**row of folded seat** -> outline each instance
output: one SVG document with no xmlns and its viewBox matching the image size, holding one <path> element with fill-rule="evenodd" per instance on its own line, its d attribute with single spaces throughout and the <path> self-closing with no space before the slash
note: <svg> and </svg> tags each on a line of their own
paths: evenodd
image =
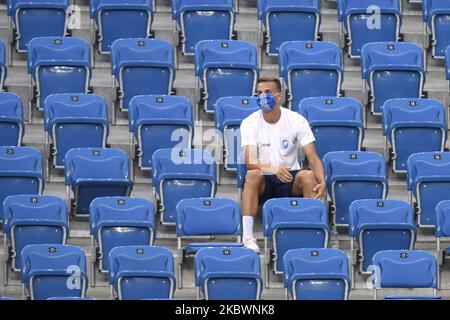
<svg viewBox="0 0 450 320">
<path fill-rule="evenodd" d="M 284 283 L 293 299 L 348 299 L 352 279 L 346 254 L 335 249 L 326 249 L 329 240 L 326 209 L 322 202 L 312 199 L 284 198 L 270 200 L 263 208 L 264 233 L 273 249 L 266 248 L 266 285 L 269 286 L 269 268 L 272 263 L 274 273 L 284 273 Z M 92 282 L 94 287 L 96 270 L 108 273 L 110 284 L 114 286 L 117 297 L 121 299 L 156 298 L 171 298 L 175 289 L 174 262 L 168 249 L 146 246 L 154 244 L 155 235 L 153 207 L 147 200 L 123 197 L 94 199 L 90 209 L 90 222 L 93 247 Z M 22 272 L 22 280 L 34 300 L 63 294 L 84 296 L 87 285 L 87 273 L 84 252 L 64 246 L 68 238 L 67 209 L 62 200 L 51 196 L 19 195 L 6 198 L 5 205 L 4 233 L 7 238 L 5 251 L 10 253 L 13 270 Z M 209 242 L 183 244 L 182 240 L 191 242 L 193 237 L 210 236 L 230 236 L 234 238 L 240 235 L 240 209 L 232 200 L 213 198 L 196 198 L 181 201 L 177 207 L 178 267 L 178 285 L 182 287 L 182 268 L 185 255 L 195 255 L 195 278 L 200 297 L 208 299 L 237 299 L 233 286 L 241 287 L 239 299 L 258 299 L 262 289 L 259 258 L 253 251 L 241 248 L 242 244 L 234 242 L 213 243 Z M 378 199 L 354 201 L 351 208 L 352 224 L 350 230 L 352 237 L 352 252 L 359 260 L 352 259 L 352 271 L 359 261 L 361 272 L 375 271 L 375 288 L 403 287 L 438 288 L 438 272 L 436 260 L 432 254 L 409 251 L 414 248 L 415 228 L 412 223 L 412 211 L 408 204 L 399 201 Z M 445 201 L 438 205 L 438 213 L 445 222 L 450 201 Z M 52 282 L 66 282 L 65 277 L 77 276 L 71 289 Z M 381 263 L 388 259 L 383 275 L 373 266 Z M 69 262 L 67 251 L 78 252 Z M 358 245 L 358 250 L 353 249 L 353 238 Z M 409 277 L 418 273 L 421 277 Z M 6 258 L 6 268 L 10 267 Z"/>
</svg>

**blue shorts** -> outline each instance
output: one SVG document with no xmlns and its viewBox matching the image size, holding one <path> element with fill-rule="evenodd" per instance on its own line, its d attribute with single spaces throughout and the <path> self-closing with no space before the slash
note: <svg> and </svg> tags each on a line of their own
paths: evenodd
<svg viewBox="0 0 450 320">
<path fill-rule="evenodd" d="M 263 194 L 260 198 L 262 202 L 264 202 L 272 198 L 290 197 L 292 196 L 291 192 L 294 181 L 287 183 L 281 181 L 274 175 L 265 175 L 265 189 Z M 294 179 L 299 170 L 293 170 L 289 171 Z"/>
</svg>

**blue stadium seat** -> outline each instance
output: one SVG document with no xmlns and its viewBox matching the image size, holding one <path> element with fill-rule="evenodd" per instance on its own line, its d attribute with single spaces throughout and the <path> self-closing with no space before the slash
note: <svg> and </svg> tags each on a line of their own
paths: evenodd
<svg viewBox="0 0 450 320">
<path fill-rule="evenodd" d="M 360 151 L 364 137 L 364 129 L 362 117 L 362 107 L 359 101 L 352 98 L 342 97 L 318 97 L 316 98 L 306 98 L 301 101 L 299 107 L 299 113 L 305 117 L 310 125 L 316 140 L 315 145 L 319 156 L 322 160 L 326 153 L 333 151 Z M 339 136 L 339 140 L 334 138 Z"/>
<path fill-rule="evenodd" d="M 139 168 L 143 170 L 151 170 L 152 166 L 152 156 L 156 150 L 165 148 L 180 147 L 191 148 L 194 135 L 194 126 L 192 112 L 192 104 L 187 98 L 179 96 L 162 96 L 151 95 L 147 96 L 137 96 L 132 99 L 130 103 L 128 115 L 129 119 L 129 130 L 131 134 L 131 146 L 136 149 L 136 157 L 138 161 Z"/>
<path fill-rule="evenodd" d="M 260 25 L 264 27 L 264 42 L 266 54 L 271 55 L 277 55 L 280 47 L 285 41 L 313 41 L 318 40 L 319 34 L 319 28 L 321 20 L 320 5 L 320 0 L 257 0 L 258 10 L 258 18 Z"/>
<path fill-rule="evenodd" d="M 9 298 L 11 297 L 0 296 L 0 301 L 10 301 L 15 299 Z"/>
<path fill-rule="evenodd" d="M 351 282 L 349 274 L 349 265 L 347 255 L 342 250 L 331 248 L 318 248 L 310 249 L 305 248 L 289 250 L 283 257 L 285 269 L 284 278 L 284 285 L 287 291 L 287 296 L 294 300 L 347 300 L 351 289 Z"/>
<path fill-rule="evenodd" d="M 378 0 L 375 2 L 371 0 L 338 0 L 338 18 L 340 25 L 340 34 L 345 37 L 348 48 L 348 55 L 352 58 L 358 58 L 362 56 L 362 49 L 365 44 L 374 42 L 397 41 L 400 39 L 400 29 L 402 21 L 402 16 L 399 0 Z"/>
<path fill-rule="evenodd" d="M 439 265 L 445 264 L 445 260 L 450 253 L 450 247 L 443 249 L 441 244 L 442 238 L 450 238 L 450 200 L 443 200 L 438 203 L 436 207 L 436 227 L 435 232 L 437 248 L 437 253 Z"/>
<path fill-rule="evenodd" d="M 423 18 L 425 35 L 429 35 L 432 57 L 436 59 L 443 59 L 445 56 L 445 50 L 450 44 L 450 35 L 448 31 L 450 26 L 449 22 L 450 14 L 450 1 L 446 0 L 422 0 Z"/>
<path fill-rule="evenodd" d="M 205 0 L 201 1 L 195 0 L 172 0 L 172 17 L 175 27 L 175 31 L 178 35 L 178 43 L 175 45 L 180 45 L 182 54 L 187 55 L 193 55 L 198 42 L 205 40 L 231 40 L 234 34 L 235 14 L 235 10 L 233 0 Z"/>
<path fill-rule="evenodd" d="M 54 301 L 88 301 L 95 300 L 97 299 L 91 298 L 83 297 L 85 298 L 79 297 L 50 297 L 52 298 L 48 298 L 45 300 Z"/>
<path fill-rule="evenodd" d="M 393 162 L 393 172 L 406 172 L 406 166 L 408 158 L 411 154 L 430 151 L 444 151 L 445 145 L 447 138 L 447 129 L 444 106 L 440 101 L 429 99 L 392 99 L 385 102 L 383 108 L 383 134 L 389 142 L 392 148 L 392 153 L 390 153 L 390 158 Z"/>
<path fill-rule="evenodd" d="M 124 246 L 114 248 L 109 255 L 109 263 L 111 267 L 109 273 L 109 282 L 113 289 L 114 296 L 121 300 L 154 299 L 172 299 L 176 286 L 176 280 L 174 274 L 174 260 L 171 252 L 167 248 L 152 246 Z"/>
<path fill-rule="evenodd" d="M 220 98 L 230 96 L 252 96 L 255 92 L 258 75 L 257 48 L 250 43 L 245 41 L 231 40 L 206 40 L 198 43 L 195 48 L 195 72 L 198 82 L 202 86 L 201 93 L 201 102 L 206 112 L 214 112 L 216 102 Z"/>
<path fill-rule="evenodd" d="M 373 258 L 372 267 L 373 272 L 372 279 L 374 299 L 377 299 L 377 290 L 388 288 L 400 288 L 404 289 L 423 288 L 432 288 L 434 297 L 438 286 L 438 273 L 436 259 L 434 255 L 428 251 L 416 250 L 390 250 L 376 253 Z M 392 295 L 388 298 L 393 299 L 397 297 Z M 420 296 L 414 298 L 423 299 L 424 297 Z M 404 296 L 399 296 L 404 299 Z"/>
<path fill-rule="evenodd" d="M 0 146 L 0 183 L 3 187 L 0 190 L 0 204 L 10 195 L 25 194 L 39 194 L 43 193 L 45 180 L 43 174 L 43 160 L 41 152 L 34 148 L 26 147 Z M 2 205 L 0 205 L 0 218 L 2 221 L 4 217 Z"/>
<path fill-rule="evenodd" d="M 418 223 L 419 227 L 435 227 L 436 221 L 436 206 L 440 201 L 449 199 L 448 195 L 450 192 L 450 152 L 426 152 L 424 153 L 417 153 L 410 156 L 407 162 L 407 184 L 411 202 L 414 196 L 417 205 Z"/>
<path fill-rule="evenodd" d="M 269 268 L 272 267 L 275 274 L 282 274 L 285 270 L 282 258 L 286 252 L 292 249 L 305 248 L 326 248 L 330 237 L 328 226 L 328 212 L 323 202 L 317 199 L 297 198 L 283 198 L 271 199 L 265 202 L 262 209 L 263 219 L 263 231 L 265 239 L 266 273 L 266 287 L 269 287 Z M 272 248 L 267 247 L 270 241 Z"/>
<path fill-rule="evenodd" d="M 207 247 L 241 247 L 241 214 L 239 205 L 231 199 L 211 198 L 192 198 L 179 201 L 176 208 L 177 213 L 176 224 L 176 230 L 178 246 L 178 280 L 179 288 L 183 288 L 182 277 L 182 268 L 184 263 L 185 257 L 193 256 L 201 249 Z M 236 242 L 213 242 L 209 241 L 205 242 L 193 242 L 184 247 L 183 240 L 188 239 L 200 238 L 206 236 L 213 237 L 230 238 Z"/>
<path fill-rule="evenodd" d="M 327 191 L 331 199 L 333 219 L 333 224 L 337 226 L 347 226 L 349 223 L 349 216 L 348 211 L 351 203 L 356 200 L 365 199 L 382 199 L 386 198 L 388 191 L 388 181 L 385 161 L 381 155 L 373 152 L 365 152 L 337 151 L 326 154 L 323 160 L 325 169 L 326 177 Z"/>
<path fill-rule="evenodd" d="M 65 161 L 65 180 L 67 201 L 70 205 L 69 210 L 75 215 L 87 215 L 92 200 L 98 197 L 115 196 L 128 196 L 131 192 L 133 182 L 130 177 L 128 156 L 125 152 L 119 149 L 93 148 L 79 148 L 77 149 L 72 149 L 66 154 Z M 71 200 L 70 191 L 73 191 L 74 196 Z"/>
<path fill-rule="evenodd" d="M 259 110 L 260 108 L 255 97 L 242 96 L 238 97 L 224 97 L 217 100 L 214 116 L 216 129 L 220 132 L 222 144 L 224 148 L 224 154 L 223 158 L 224 162 L 224 169 L 234 171 L 237 169 L 237 160 L 242 151 L 240 139 L 240 126 L 242 121 L 251 114 Z"/>
<path fill-rule="evenodd" d="M 88 284 L 86 264 L 86 256 L 83 250 L 79 247 L 56 244 L 40 244 L 26 246 L 21 252 L 22 265 L 21 280 L 24 285 L 26 295 L 33 300 L 44 300 L 51 297 L 85 297 Z"/>
<path fill-rule="evenodd" d="M 6 52 L 6 46 L 4 41 L 0 39 L 0 91 L 4 90 L 5 81 L 7 77 L 7 73 L 8 69 L 7 64 L 8 64 Z"/>
<path fill-rule="evenodd" d="M 26 52 L 29 47 L 29 42 L 34 38 L 55 36 L 64 37 L 67 33 L 67 14 L 69 6 L 69 0 L 47 0 L 43 1 L 23 0 L 8 0 L 8 14 L 12 23 L 14 34 L 14 39 L 16 42 L 16 50 L 19 52 Z"/>
<path fill-rule="evenodd" d="M 80 38 L 44 37 L 46 38 L 35 38 L 29 43 L 28 58 L 28 73 L 31 77 L 31 83 L 35 88 L 34 98 L 38 109 L 42 111 L 45 99 L 51 94 L 62 93 L 88 93 L 91 76 L 91 52 L 90 45 L 84 40 Z"/>
<path fill-rule="evenodd" d="M 146 38 L 151 37 L 151 27 L 153 20 L 153 6 L 151 0 L 127 0 L 123 1 L 111 0 L 90 0 L 90 16 L 93 21 L 96 34 L 96 38 L 98 45 L 98 50 L 100 54 L 109 54 L 114 41 L 118 39 L 135 38 Z"/>
<path fill-rule="evenodd" d="M 445 53 L 445 70 L 446 80 L 450 80 L 450 45 L 446 48 Z M 446 89 L 449 90 L 450 90 L 450 89 Z"/>
<path fill-rule="evenodd" d="M 153 167 L 152 172 L 152 182 L 158 202 L 158 210 L 161 215 L 161 222 L 164 224 L 176 224 L 176 206 L 180 200 L 185 199 L 199 197 L 214 197 L 216 192 L 216 164 L 214 159 L 208 151 L 196 149 L 172 148 L 174 149 L 159 149 L 153 154 L 152 163 Z"/>
<path fill-rule="evenodd" d="M 425 79 L 424 60 L 423 52 L 421 47 L 414 43 L 385 42 L 381 43 L 370 43 L 365 45 L 361 51 L 361 69 L 364 88 L 368 88 L 370 92 L 365 94 L 370 94 L 370 107 L 373 114 L 378 115 L 382 115 L 383 105 L 387 100 L 395 98 L 419 98 L 422 96 Z"/>
<path fill-rule="evenodd" d="M 22 99 L 17 95 L 13 93 L 0 92 L 0 133 L 1 131 L 0 140 L 0 145 L 5 146 L 21 146 L 23 137 L 25 129 L 24 124 L 24 115 Z"/>
<path fill-rule="evenodd" d="M 299 104 L 302 99 L 309 97 L 334 96 L 339 96 L 343 79 L 343 68 L 342 55 L 340 50 L 336 44 L 328 42 L 291 41 L 283 43 L 280 48 L 279 53 L 279 74 L 282 79 L 284 88 L 288 90 L 287 98 L 288 106 L 292 111 L 298 111 Z"/>
<path fill-rule="evenodd" d="M 197 252 L 194 262 L 195 266 L 195 283 L 198 290 L 198 297 L 208 300 L 259 300 L 262 291 L 263 283 L 261 276 L 260 263 L 260 259 L 257 253 L 250 249 L 245 248 L 225 247 L 220 248 L 204 248 Z"/>
<path fill-rule="evenodd" d="M 111 67 L 114 82 L 116 86 L 118 103 L 121 111 L 129 109 L 130 100 L 137 95 L 154 95 L 158 94 L 165 95 L 171 94 L 175 77 L 174 54 L 174 50 L 171 44 L 164 40 L 154 39 L 139 38 L 137 39 L 118 39 L 112 44 L 111 51 Z"/>
<path fill-rule="evenodd" d="M 416 237 L 416 228 L 414 224 L 414 215 L 412 207 L 406 202 L 397 200 L 368 199 L 354 201 L 350 206 L 349 213 L 349 233 L 351 238 L 352 264 L 355 266 L 359 264 L 359 273 L 369 273 L 368 268 L 371 264 L 373 256 L 376 252 L 388 250 L 413 250 Z"/>
<path fill-rule="evenodd" d="M 58 197 L 45 195 L 13 195 L 6 198 L 3 204 L 4 211 L 3 230 L 5 237 L 5 260 L 6 276 L 10 267 L 14 271 L 20 271 L 22 267 L 20 257 L 23 248 L 32 244 L 65 244 L 69 236 L 68 214 L 66 205 L 64 201 Z M 4 278 L 6 284 L 9 278 Z"/>
<path fill-rule="evenodd" d="M 68 94 L 56 94 L 48 96 L 44 103 L 44 129 L 46 133 L 46 139 L 47 149 L 53 159 L 53 166 L 57 168 L 64 168 L 64 157 L 69 150 L 74 148 L 97 147 L 101 148 L 106 146 L 109 128 L 108 119 L 108 104 L 102 96 L 86 94 Z"/>
<path fill-rule="evenodd" d="M 154 208 L 151 202 L 145 199 L 140 198 L 120 197 L 103 197 L 94 199 L 91 203 L 89 210 L 90 233 L 92 237 L 93 248 L 93 265 L 92 274 L 95 275 L 96 267 L 102 272 L 107 272 L 110 268 L 108 257 L 111 250 L 115 247 L 133 245 L 140 245 L 147 246 L 153 244 L 156 232 Z M 93 277 L 91 283 L 95 286 L 95 277 Z"/>
</svg>

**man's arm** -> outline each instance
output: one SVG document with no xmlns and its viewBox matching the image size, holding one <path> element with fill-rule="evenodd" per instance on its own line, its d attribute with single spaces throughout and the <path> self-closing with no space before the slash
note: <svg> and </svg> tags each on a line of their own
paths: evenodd
<svg viewBox="0 0 450 320">
<path fill-rule="evenodd" d="M 292 182 L 293 178 L 289 171 L 289 169 L 284 167 L 267 164 L 262 162 L 258 160 L 257 151 L 257 147 L 253 145 L 244 145 L 245 158 L 245 162 L 247 166 L 248 170 L 260 170 L 262 174 L 275 175 L 277 176 L 279 180 L 285 183 Z"/>
<path fill-rule="evenodd" d="M 303 146 L 303 151 L 309 162 L 310 168 L 314 175 L 316 180 L 317 184 L 312 191 L 317 192 L 316 199 L 323 199 L 326 189 L 324 170 L 322 163 L 316 152 L 315 144 L 313 142 Z"/>
</svg>

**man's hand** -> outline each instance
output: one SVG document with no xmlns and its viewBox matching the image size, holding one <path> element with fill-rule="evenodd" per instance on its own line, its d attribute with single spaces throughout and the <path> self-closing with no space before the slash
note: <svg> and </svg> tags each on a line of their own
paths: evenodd
<svg viewBox="0 0 450 320">
<path fill-rule="evenodd" d="M 315 197 L 315 199 L 318 199 L 323 200 L 325 195 L 326 187 L 325 182 L 321 182 L 323 183 L 318 183 L 313 189 L 313 191 L 317 193 Z"/>
<path fill-rule="evenodd" d="M 291 173 L 289 172 L 288 168 L 284 167 L 279 167 L 275 174 L 278 179 L 282 182 L 285 183 L 289 183 L 293 181 L 293 177 Z"/>
</svg>

